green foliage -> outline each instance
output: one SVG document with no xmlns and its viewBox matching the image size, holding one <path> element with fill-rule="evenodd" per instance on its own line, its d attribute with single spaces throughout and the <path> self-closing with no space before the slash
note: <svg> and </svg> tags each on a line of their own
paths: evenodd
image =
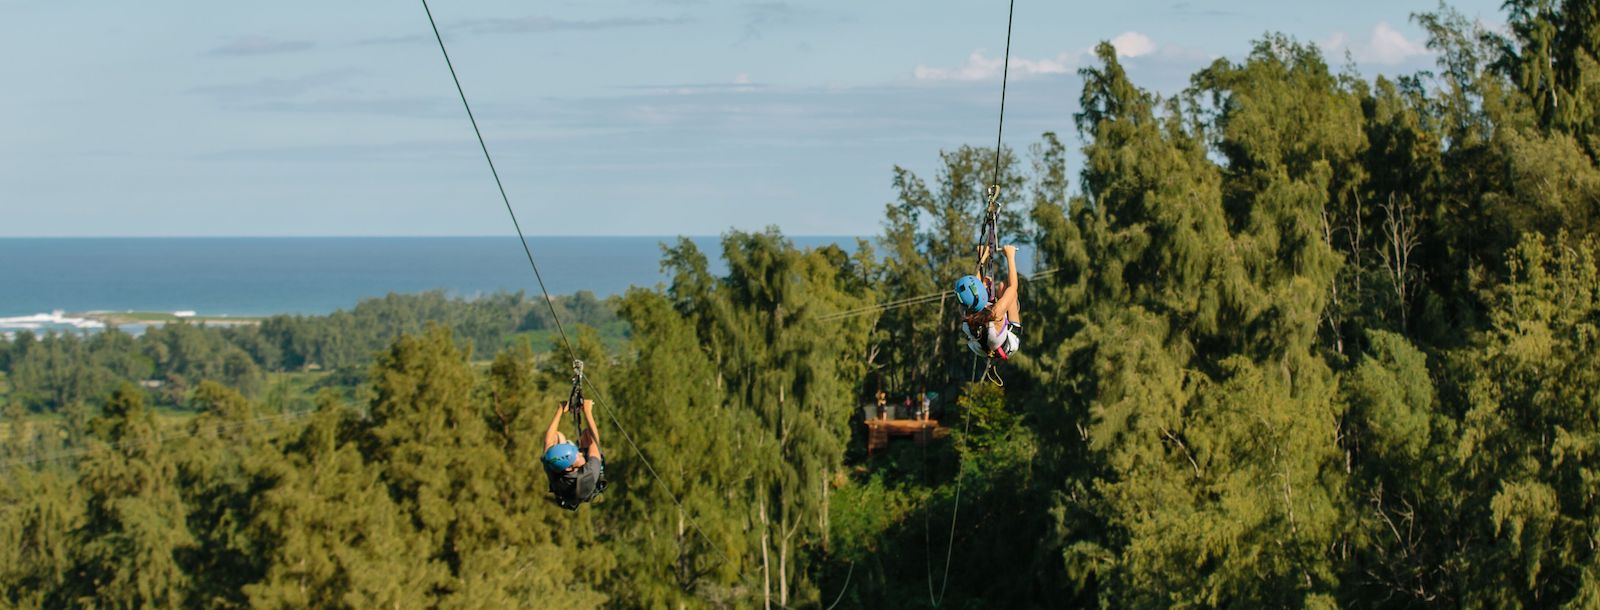
<svg viewBox="0 0 1600 610">
<path fill-rule="evenodd" d="M 80 490 L 71 480 L 54 473 L 34 473 L 16 468 L 0 481 L 0 556 L 0 581 L 7 585 L 0 597 L 0 605 L 21 608 L 42 608 L 61 601 L 56 593 L 66 586 L 71 575 L 74 547 L 71 533 L 81 527 L 84 516 L 83 501 Z"/>
<path fill-rule="evenodd" d="M 139 353 L 135 340 L 126 334 L 111 330 L 86 337 L 69 334 L 50 334 L 38 340 L 28 333 L 20 333 L 11 350 L 7 380 L 14 398 L 35 411 L 53 411 L 75 402 L 97 402 L 105 399 L 120 382 L 146 378 L 153 370 L 150 361 Z"/>
<path fill-rule="evenodd" d="M 830 501 L 829 520 L 833 539 L 837 541 L 832 550 L 838 561 L 865 562 L 875 555 L 885 552 L 896 528 L 909 519 L 922 498 L 918 497 L 915 490 L 892 487 L 880 476 L 872 476 L 859 483 L 845 479 L 846 483 L 837 489 Z"/>
<path fill-rule="evenodd" d="M 519 293 L 500 293 L 473 299 L 450 298 L 444 291 L 431 291 L 413 295 L 390 294 L 384 297 L 363 300 L 350 310 L 341 310 L 327 316 L 272 316 L 258 326 L 229 330 L 230 340 L 250 351 L 258 365 L 271 370 L 296 370 L 311 367 L 330 369 L 360 366 L 402 334 L 421 334 L 430 323 L 449 327 L 456 336 L 480 349 L 483 358 L 510 344 L 518 332 L 555 330 L 548 308 L 541 300 Z M 615 313 L 616 299 L 598 300 L 592 292 L 582 291 L 572 296 L 556 297 L 551 303 L 566 326 L 584 325 L 604 330 L 608 337 L 624 337 L 628 329 L 619 324 Z"/>
<path fill-rule="evenodd" d="M 1536 605 L 1540 599 L 1590 599 L 1597 594 L 1590 575 L 1595 555 L 1585 538 L 1600 525 L 1592 495 L 1600 468 L 1595 449 L 1600 441 L 1600 424 L 1594 415 L 1600 403 L 1600 360 L 1594 357 L 1600 336 L 1600 244 L 1591 236 L 1580 241 L 1563 236 L 1528 235 L 1510 257 L 1511 281 L 1495 289 L 1490 297 L 1492 326 L 1477 336 L 1472 347 L 1459 355 L 1465 375 L 1458 399 L 1466 408 L 1456 453 L 1486 535 L 1497 543 L 1481 550 L 1480 569 L 1472 576 L 1497 585 L 1463 592 L 1467 599 L 1482 605 Z"/>
<path fill-rule="evenodd" d="M 163 450 L 156 425 L 140 390 L 126 383 L 114 392 L 93 424 L 96 439 L 82 469 L 80 483 L 85 497 L 86 513 L 81 525 L 74 532 L 72 576 L 50 605 L 63 604 L 74 607 L 129 608 L 184 606 L 192 576 L 184 571 L 178 556 L 197 543 L 184 518 L 186 511 L 174 462 Z"/>
<path fill-rule="evenodd" d="M 425 533 L 415 531 L 392 498 L 376 467 L 368 465 L 349 436 L 356 423 L 351 414 L 331 395 L 324 395 L 318 410 L 305 427 L 281 449 L 274 447 L 265 455 L 255 476 L 262 486 L 249 514 L 244 518 L 243 529 L 258 547 L 257 555 L 267 568 L 259 581 L 237 583 L 252 607 L 279 608 L 327 607 L 332 608 L 408 607 L 419 604 L 445 576 L 444 568 L 429 558 Z"/>
<path fill-rule="evenodd" d="M 798 249 L 776 230 L 723 236 L 724 275 L 687 239 L 663 248 L 670 287 L 603 301 L 583 292 L 552 303 L 578 358 L 587 361 L 611 488 L 574 514 L 550 505 L 538 459 L 545 427 L 568 388 L 569 355 L 544 304 L 517 294 L 462 301 L 437 293 L 374 299 L 327 317 L 276 316 L 246 329 L 174 324 L 142 335 L 19 335 L 0 344 L 7 471 L 0 486 L 0 607 L 823 607 L 837 596 L 848 607 L 1417 607 L 1510 608 L 1591 607 L 1600 596 L 1600 503 L 1600 167 L 1600 8 L 1579 0 L 1510 1 L 1505 33 L 1489 31 L 1448 8 L 1417 16 L 1439 58 L 1439 72 L 1373 80 L 1331 70 L 1316 47 L 1269 34 L 1242 60 L 1216 60 L 1167 99 L 1137 87 L 1107 44 L 1087 68 L 1076 127 L 1085 147 L 1074 190 L 1062 141 L 1046 133 L 1027 158 L 968 146 L 944 153 L 930 182 L 899 167 L 877 247 Z M 984 188 L 999 176 L 1005 238 L 1031 245 L 1036 266 L 1055 271 L 1023 286 L 1027 347 L 1000 368 L 1005 387 L 975 383 L 950 310 L 931 302 L 850 317 L 824 316 L 936 291 L 969 270 Z M 959 396 L 941 417 L 954 431 L 924 446 L 897 442 L 867 462 L 848 452 L 857 402 L 881 389 Z M 162 427 L 146 401 L 187 414 Z M 158 381 L 151 393 L 119 382 Z"/>
<path fill-rule="evenodd" d="M 969 456 L 991 450 L 1002 444 L 1015 433 L 1020 422 L 1016 413 L 1007 410 L 1003 391 L 1000 387 L 984 382 L 966 384 L 957 400 L 957 406 L 963 420 L 968 420 L 963 428 L 969 431 L 962 439 L 964 452 Z M 952 421 L 951 425 L 959 425 Z"/>
<path fill-rule="evenodd" d="M 221 382 L 246 394 L 255 395 L 262 382 L 262 376 L 258 366 L 245 351 L 227 341 L 222 335 L 189 323 L 175 323 L 149 329 L 139 340 L 154 366 L 156 375 L 163 380 L 161 391 L 168 404 L 181 404 L 191 391 L 205 380 Z"/>
</svg>

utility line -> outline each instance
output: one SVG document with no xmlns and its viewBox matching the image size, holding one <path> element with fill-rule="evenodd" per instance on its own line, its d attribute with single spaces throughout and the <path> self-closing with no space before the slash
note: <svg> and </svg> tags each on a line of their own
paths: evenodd
<svg viewBox="0 0 1600 610">
<path fill-rule="evenodd" d="M 823 315 L 818 317 L 818 321 L 829 321 L 862 315 L 937 301 L 945 297 L 946 293 L 942 291 L 899 299 L 859 308 L 841 311 Z M 1053 268 L 1036 272 L 1025 276 L 1031 281 L 1055 274 L 1059 269 Z"/>
</svg>

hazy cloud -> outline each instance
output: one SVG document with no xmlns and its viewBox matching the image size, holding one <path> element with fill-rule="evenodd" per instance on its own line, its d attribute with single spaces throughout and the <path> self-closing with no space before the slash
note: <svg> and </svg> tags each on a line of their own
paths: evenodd
<svg viewBox="0 0 1600 610">
<path fill-rule="evenodd" d="M 538 16 L 529 17 L 482 19 L 465 21 L 446 28 L 453 30 L 463 30 L 472 34 L 509 34 L 542 33 L 564 31 L 586 31 L 610 29 L 682 25 L 692 22 L 690 18 L 683 16 L 668 18 L 656 17 L 638 18 L 624 17 L 588 20 L 572 20 Z"/>
<path fill-rule="evenodd" d="M 672 26 L 689 24 L 695 20 L 687 16 L 634 18 L 626 17 L 586 20 L 561 19 L 541 16 L 528 16 L 524 17 L 477 19 L 442 25 L 439 29 L 444 32 L 462 32 L 474 35 L 509 35 L 579 31 L 592 31 L 612 29 Z M 409 34 L 405 35 L 372 37 L 355 41 L 359 45 L 380 45 L 430 43 L 434 41 L 432 35 Z"/>
<path fill-rule="evenodd" d="M 226 43 L 207 51 L 204 55 L 221 57 L 232 56 L 242 56 L 287 53 L 309 50 L 315 46 L 313 42 L 297 40 L 279 40 L 261 36 L 252 35 L 237 37 Z"/>
<path fill-rule="evenodd" d="M 746 93 L 770 88 L 770 84 L 753 82 L 746 73 L 739 73 L 731 83 L 692 83 L 657 85 L 633 85 L 617 87 L 618 89 L 652 93 L 676 95 L 692 95 L 714 93 Z"/>
<path fill-rule="evenodd" d="M 1322 48 L 1331 55 L 1348 53 L 1356 62 L 1383 65 L 1394 65 L 1432 54 L 1424 44 L 1411 40 L 1386 22 L 1378 22 L 1364 40 L 1354 41 L 1344 32 L 1336 32 L 1327 40 L 1321 43 Z"/>
<path fill-rule="evenodd" d="M 297 113 L 380 115 L 395 117 L 428 118 L 455 117 L 459 115 L 460 109 L 437 98 L 337 98 L 304 100 L 269 100 L 242 104 L 239 109 L 251 111 Z"/>
<path fill-rule="evenodd" d="M 846 21 L 843 17 L 831 18 L 821 11 L 801 6 L 795 3 L 783 1 L 768 1 L 744 4 L 745 24 L 743 36 L 735 44 L 742 44 L 749 41 L 762 39 L 769 29 L 776 27 L 786 27 L 811 22 L 836 21 Z"/>
<path fill-rule="evenodd" d="M 293 97 L 319 88 L 346 83 L 365 73 L 357 69 L 341 69 L 320 72 L 291 78 L 266 78 L 254 82 L 216 85 L 196 87 L 187 91 L 191 94 L 209 96 L 221 102 L 253 101 L 267 99 Z"/>
<path fill-rule="evenodd" d="M 385 36 L 361 39 L 355 42 L 358 45 L 381 45 L 404 44 L 413 44 L 433 41 L 432 36 L 424 36 L 420 34 L 409 34 L 411 35 Z"/>
</svg>

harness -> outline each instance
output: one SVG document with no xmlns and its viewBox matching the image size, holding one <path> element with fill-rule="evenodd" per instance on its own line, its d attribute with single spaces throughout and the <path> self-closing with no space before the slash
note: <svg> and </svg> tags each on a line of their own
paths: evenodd
<svg viewBox="0 0 1600 610">
<path fill-rule="evenodd" d="M 991 184 L 986 191 L 986 210 L 980 232 L 979 253 L 977 264 L 978 275 L 984 283 L 987 292 L 990 296 L 990 307 L 999 297 L 994 290 L 992 278 L 998 273 L 998 266 L 993 256 L 999 249 L 998 231 L 1000 184 Z M 995 369 L 995 361 L 997 357 L 1001 360 L 1008 360 L 1008 355 L 1004 350 L 1004 345 L 990 345 L 990 334 L 988 326 L 992 320 L 981 325 L 975 338 L 980 346 L 986 350 L 986 366 L 982 377 L 998 385 L 1003 385 Z M 1006 334 L 1011 331 L 1009 319 L 1003 319 Z M 975 332 L 971 324 L 965 324 L 969 334 Z M 1009 291 L 1016 289 L 1008 286 Z"/>
</svg>

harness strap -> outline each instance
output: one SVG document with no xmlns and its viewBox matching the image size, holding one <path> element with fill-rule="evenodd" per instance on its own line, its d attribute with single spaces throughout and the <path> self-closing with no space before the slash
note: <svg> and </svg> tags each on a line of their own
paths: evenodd
<svg viewBox="0 0 1600 610">
<path fill-rule="evenodd" d="M 582 412 L 583 395 L 582 391 L 583 371 L 583 362 L 575 359 L 572 364 L 574 373 L 572 380 L 573 385 L 569 394 L 568 409 L 576 414 L 574 418 L 577 434 L 574 438 L 574 444 L 581 443 L 584 427 L 584 420 Z"/>
<path fill-rule="evenodd" d="M 986 193 L 986 210 L 980 233 L 980 254 L 978 262 L 978 267 L 982 276 L 988 278 L 994 275 L 992 267 L 994 260 L 994 256 L 998 249 L 997 220 L 998 222 L 1000 188 L 998 184 L 988 186 Z"/>
</svg>

